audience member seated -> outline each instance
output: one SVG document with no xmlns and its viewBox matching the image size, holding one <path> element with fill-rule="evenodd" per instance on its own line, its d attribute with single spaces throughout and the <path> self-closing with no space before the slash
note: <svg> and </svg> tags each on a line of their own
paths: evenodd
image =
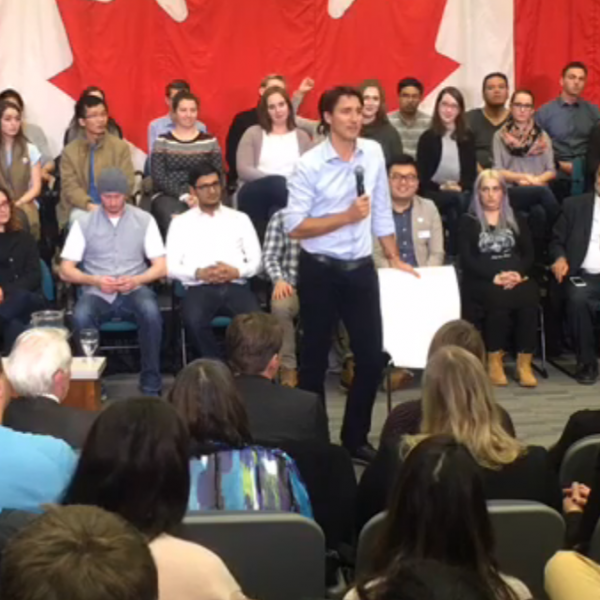
<svg viewBox="0 0 600 600">
<path fill-rule="evenodd" d="M 403 154 L 393 157 L 388 166 L 388 173 L 391 199 L 399 254 L 402 261 L 414 267 L 441 266 L 444 262 L 444 234 L 440 216 L 434 203 L 418 195 L 419 179 L 415 160 L 408 155 Z M 374 239 L 374 260 L 378 268 L 390 267 L 390 263 L 384 256 L 379 241 Z"/>
<path fill-rule="evenodd" d="M 186 366 L 177 376 L 167 398 L 187 424 L 192 438 L 191 459 L 191 491 L 189 497 L 188 510 L 278 510 L 300 513 L 311 518 L 312 512 L 307 491 L 292 460 L 282 451 L 253 445 L 248 417 L 235 385 L 234 378 L 227 366 L 217 360 L 200 359 Z"/>
<path fill-rule="evenodd" d="M 199 99 L 189 92 L 179 91 L 172 100 L 172 112 L 174 125 L 170 131 L 159 136 L 153 145 L 151 157 L 151 173 L 154 196 L 151 209 L 164 239 L 170 226 L 173 216 L 184 212 L 195 205 L 195 197 L 189 193 L 188 181 L 191 172 L 200 165 L 206 162 L 221 172 L 222 166 L 222 157 L 218 141 L 213 135 L 197 131 L 197 118 L 199 107 Z"/>
<path fill-rule="evenodd" d="M 174 98 L 179 92 L 184 91 L 191 94 L 191 89 L 188 83 L 184 80 L 180 79 L 176 79 L 167 84 L 165 101 L 168 108 L 168 113 L 151 121 L 148 128 L 148 159 L 150 159 L 154 144 L 159 136 L 167 134 L 173 131 L 176 127 L 172 102 Z M 207 126 L 198 119 L 195 124 L 197 131 L 207 133 Z"/>
<path fill-rule="evenodd" d="M 42 181 L 49 181 L 55 169 L 54 159 L 48 143 L 46 135 L 41 127 L 32 123 L 25 119 L 25 105 L 22 97 L 16 90 L 8 88 L 0 93 L 0 101 L 9 101 L 17 105 L 21 112 L 22 116 L 22 128 L 25 138 L 33 144 L 41 153 L 40 163 L 42 168 L 41 171 Z"/>
<path fill-rule="evenodd" d="M 468 446 L 447 435 L 433 435 L 420 441 L 414 440 L 415 445 L 408 454 L 390 494 L 386 517 L 379 534 L 370 572 L 357 583 L 358 593 L 346 595 L 347 600 L 359 598 L 379 597 L 374 591 L 381 587 L 384 591 L 389 582 L 394 580 L 396 570 L 402 563 L 413 560 L 436 560 L 451 566 L 463 568 L 478 576 L 495 600 L 529 600 L 533 596 L 522 582 L 499 571 L 494 554 L 494 538 L 486 503 L 485 484 L 482 480 L 480 468 Z M 484 373 L 476 359 L 463 350 L 459 350 L 467 356 Z"/>
<path fill-rule="evenodd" d="M 489 169 L 493 167 L 492 141 L 496 133 L 504 124 L 510 112 L 505 106 L 508 99 L 509 84 L 506 75 L 495 71 L 485 76 L 483 80 L 482 92 L 484 103 L 483 107 L 470 110 L 465 115 L 467 124 L 473 135 L 475 144 L 477 164 L 479 170 Z"/>
<path fill-rule="evenodd" d="M 18 396 L 10 401 L 4 413 L 2 421 L 4 425 L 16 431 L 47 435 L 63 440 L 74 448 L 81 448 L 96 415 L 92 412 L 61 405 L 68 393 L 70 384 L 72 355 L 65 332 L 51 328 L 34 328 L 22 334 L 15 343 L 7 362 L 6 373 L 12 389 Z"/>
<path fill-rule="evenodd" d="M 279 354 L 283 336 L 281 327 L 274 316 L 264 313 L 251 313 L 235 317 L 229 326 L 226 335 L 226 346 L 228 362 L 236 378 L 236 386 L 246 410 L 253 439 L 263 442 L 275 443 L 288 440 L 329 443 L 329 434 L 327 416 L 320 398 L 316 394 L 298 389 L 293 389 L 277 384 L 274 380 L 279 369 Z"/>
<path fill-rule="evenodd" d="M 57 501 L 67 485 L 76 465 L 76 456 L 72 449 L 63 441 L 49 436 L 17 432 L 2 424 L 0 428 L 0 446 L 3 450 L 0 454 L 0 509 L 19 509 L 29 511 L 39 511 L 42 505 Z M 0 361 L 0 419 L 9 401 L 10 391 L 2 369 L 2 361 Z"/>
<path fill-rule="evenodd" d="M 462 320 L 455 320 L 447 323 L 438 330 L 432 340 L 428 352 L 429 358 L 440 348 L 446 346 L 457 346 L 469 352 L 485 366 L 486 360 L 486 352 L 482 337 L 478 330 L 469 322 Z M 380 447 L 389 444 L 397 444 L 403 435 L 417 435 L 421 430 L 423 411 L 422 399 L 404 401 L 395 407 L 389 414 L 385 421 L 380 438 Z M 511 436 L 515 437 L 515 429 L 510 415 L 501 405 L 497 404 L 497 408 L 500 413 L 503 428 Z"/>
<path fill-rule="evenodd" d="M 566 199 L 563 203 L 563 210 L 555 224 L 550 249 L 550 257 L 553 262 L 552 270 L 560 288 L 559 293 L 566 295 L 566 307 L 572 344 L 577 360 L 576 380 L 581 384 L 594 384 L 598 377 L 598 365 L 596 351 L 595 325 L 597 321 L 597 306 L 600 295 L 600 169 L 596 175 L 595 192 Z"/>
<path fill-rule="evenodd" d="M 81 98 L 77 103 L 75 109 L 79 124 L 82 129 L 82 135 L 78 136 L 63 149 L 60 163 L 61 185 L 61 196 L 57 211 L 60 227 L 66 226 L 85 213 L 97 210 L 101 202 L 97 184 L 100 173 L 107 168 L 118 168 L 125 174 L 127 181 L 127 197 L 132 193 L 134 184 L 134 172 L 130 149 L 127 143 L 107 131 L 108 113 L 105 101 L 99 97 L 87 95 Z"/>
<path fill-rule="evenodd" d="M 399 100 L 399 110 L 388 114 L 390 123 L 395 127 L 400 135 L 403 151 L 412 157 L 416 159 L 418 141 L 425 130 L 429 129 L 431 122 L 431 117 L 418 109 L 423 96 L 424 86 L 420 81 L 414 78 L 408 77 L 399 81 L 397 89 Z"/>
<path fill-rule="evenodd" d="M 5 600 L 117 600 L 159 600 L 159 587 L 157 569 L 144 537 L 132 526 L 118 516 L 95 507 L 74 506 L 70 507 L 59 507 L 53 506 L 43 515 L 37 518 L 11 539 L 3 555 L 0 573 L 0 586 Z"/>
<path fill-rule="evenodd" d="M 365 80 L 359 88 L 363 98 L 363 107 L 362 114 L 363 118 L 360 136 L 369 139 L 377 141 L 381 144 L 387 167 L 393 158 L 403 153 L 402 141 L 396 128 L 390 124 L 386 111 L 385 94 L 384 89 L 378 80 Z"/>
<path fill-rule="evenodd" d="M 557 98 L 543 105 L 536 113 L 536 122 L 552 139 L 555 159 L 558 165 L 557 180 L 552 184 L 556 195 L 561 202 L 565 197 L 583 193 L 585 178 L 585 162 L 588 149 L 588 144 L 593 128 L 600 120 L 600 112 L 599 107 L 581 97 L 585 87 L 588 71 L 585 64 L 575 60 L 564 67 L 560 82 L 562 90 Z"/>
<path fill-rule="evenodd" d="M 468 569 L 451 566 L 435 560 L 405 560 L 392 567 L 381 582 L 375 585 L 365 584 L 359 592 L 355 589 L 347 594 L 346 600 L 406 600 L 496 600 L 496 596 L 489 589 L 489 585 L 476 574 Z"/>
<path fill-rule="evenodd" d="M 451 435 L 460 443 L 465 445 L 478 463 L 483 479 L 486 498 L 490 500 L 502 499 L 538 501 L 560 511 L 562 497 L 557 475 L 551 466 L 546 448 L 524 445 L 509 434 L 506 430 L 487 375 L 480 360 L 468 351 L 454 346 L 443 346 L 429 360 L 423 376 L 423 414 L 419 439 L 440 434 Z M 358 516 L 360 526 L 383 509 L 396 473 L 402 468 L 402 451 L 416 440 L 409 437 L 401 440 L 400 447 L 396 444 L 382 446 L 375 460 L 365 471 L 359 485 Z"/>
<path fill-rule="evenodd" d="M 596 600 L 600 592 L 600 565 L 579 553 L 566 551 L 560 551 L 547 563 L 545 571 L 545 590 L 551 600 Z"/>
<path fill-rule="evenodd" d="M 445 220 L 448 234 L 446 252 L 452 256 L 457 255 L 457 232 L 459 219 L 467 207 L 468 199 L 467 194 L 471 192 L 477 173 L 474 139 L 466 124 L 464 116 L 464 100 L 460 91 L 453 87 L 445 87 L 439 94 L 436 101 L 431 127 L 424 132 L 418 141 L 417 158 L 421 194 L 433 199 Z"/>
<path fill-rule="evenodd" d="M 537 382 L 532 370 L 532 358 L 536 345 L 539 298 L 539 292 L 536 282 L 529 278 L 534 256 L 532 241 L 526 222 L 514 214 L 508 199 L 506 183 L 498 172 L 486 169 L 478 177 L 471 207 L 461 220 L 459 255 L 463 272 L 462 292 L 465 300 L 464 312 L 468 319 L 476 323 L 483 320 L 483 335 L 488 355 L 488 371 L 492 384 L 505 387 L 508 383 L 503 366 L 503 355 L 508 351 L 511 329 L 511 316 L 515 315 L 514 335 L 517 354 L 516 374 L 520 386 L 535 387 Z"/>
<path fill-rule="evenodd" d="M 175 537 L 186 513 L 190 491 L 190 440 L 186 426 L 175 410 L 162 400 L 144 397 L 125 400 L 109 405 L 99 416 L 91 430 L 72 480 L 64 495 L 63 505 L 93 505 L 117 514 L 138 529 L 147 541 L 158 571 L 160 599 L 191 599 L 232 600 L 236 596 L 243 597 L 238 585 L 220 558 L 204 547 Z"/>
<path fill-rule="evenodd" d="M 166 276 L 165 249 L 156 223 L 150 214 L 125 202 L 129 188 L 126 175 L 118 169 L 107 168 L 101 172 L 97 181 L 97 191 L 102 201 L 98 209 L 84 214 L 70 229 L 61 257 L 60 275 L 63 280 L 83 288 L 73 311 L 73 319 L 77 339 L 83 329 L 98 329 L 102 323 L 115 319 L 127 320 L 136 323 L 141 355 L 140 389 L 144 395 L 161 395 L 160 353 L 162 332 L 162 319 L 156 295 L 147 285 Z"/>
<path fill-rule="evenodd" d="M 571 446 L 583 438 L 594 435 L 600 435 L 600 410 L 596 409 L 585 409 L 574 412 L 569 418 L 557 443 L 550 448 L 549 453 L 555 468 L 558 472 L 566 453 Z"/>
<path fill-rule="evenodd" d="M 64 136 L 63 142 L 63 146 L 66 146 L 79 137 L 86 137 L 86 132 L 84 127 L 81 122 L 81 116 L 78 114 L 77 105 L 87 96 L 95 97 L 102 100 L 108 112 L 108 106 L 104 91 L 96 86 L 90 86 L 83 90 L 79 97 L 78 102 L 75 107 L 75 113 L 69 124 Z M 112 117 L 108 117 L 106 128 L 108 133 L 123 140 L 123 134 L 121 128 Z"/>
<path fill-rule="evenodd" d="M 529 215 L 528 221 L 531 227 L 536 251 L 536 257 L 540 262 L 547 250 L 551 229 L 560 212 L 560 206 L 548 185 L 556 176 L 551 139 L 536 124 L 533 118 L 534 110 L 534 95 L 526 90 L 516 90 L 512 96 L 510 104 L 510 115 L 504 124 L 494 136 L 493 143 L 494 168 L 498 170 L 507 182 L 510 202 L 515 210 Z"/>
<path fill-rule="evenodd" d="M 9 101 L 0 101 L 0 186 L 8 191 L 14 202 L 14 206 L 22 210 L 26 218 L 28 231 L 39 241 L 40 235 L 40 226 L 39 211 L 35 201 L 41 192 L 41 155 L 39 150 L 32 144 L 28 142 L 23 132 L 22 123 L 22 112 L 17 105 Z"/>
<path fill-rule="evenodd" d="M 3 341 L 3 349 L 5 354 L 9 352 L 15 339 L 28 326 L 32 313 L 43 308 L 44 304 L 41 294 L 41 273 L 40 260 L 37 245 L 31 235 L 21 229 L 16 208 L 7 189 L 0 187 L 0 331 Z"/>
<path fill-rule="evenodd" d="M 259 124 L 248 128 L 243 135 L 238 147 L 236 160 L 238 176 L 242 186 L 238 192 L 238 201 L 239 209 L 247 214 L 251 219 L 261 240 L 263 240 L 267 224 L 273 213 L 287 205 L 287 180 L 299 158 L 311 146 L 311 140 L 306 132 L 296 127 L 293 107 L 287 92 L 280 85 L 266 89 L 262 96 L 258 108 Z"/>
<path fill-rule="evenodd" d="M 250 109 L 237 113 L 233 119 L 226 138 L 226 160 L 229 168 L 228 175 L 228 184 L 230 189 L 235 189 L 238 180 L 237 159 L 237 154 L 239 143 L 247 129 L 251 127 L 259 124 L 259 106 L 261 98 L 267 89 L 273 87 L 279 87 L 285 90 L 287 86 L 285 78 L 281 75 L 277 74 L 269 74 L 261 80 L 258 91 L 259 96 L 257 105 Z M 293 95 L 292 103 L 296 111 L 303 100 L 305 94 L 313 88 L 314 82 L 309 78 L 305 78 L 301 83 L 298 89 Z"/>
<path fill-rule="evenodd" d="M 271 313 L 276 317 L 280 324 L 283 334 L 282 345 L 279 353 L 280 363 L 279 381 L 282 385 L 294 388 L 298 385 L 296 338 L 295 322 L 299 313 L 299 303 L 297 291 L 298 267 L 300 248 L 299 241 L 291 239 L 284 228 L 284 213 L 281 209 L 272 216 L 267 227 L 263 246 L 262 259 L 262 266 L 273 287 L 270 302 Z"/>
<path fill-rule="evenodd" d="M 196 206 L 173 221 L 167 240 L 167 260 L 169 276 L 180 281 L 185 287 L 181 316 L 193 348 L 197 355 L 204 357 L 217 357 L 221 354 L 210 324 L 216 315 L 234 316 L 238 314 L 260 311 L 258 302 L 246 281 L 260 269 L 261 255 L 260 246 L 256 233 L 248 216 L 221 204 L 222 186 L 221 174 L 214 165 L 203 163 L 190 173 L 189 190 Z"/>
</svg>

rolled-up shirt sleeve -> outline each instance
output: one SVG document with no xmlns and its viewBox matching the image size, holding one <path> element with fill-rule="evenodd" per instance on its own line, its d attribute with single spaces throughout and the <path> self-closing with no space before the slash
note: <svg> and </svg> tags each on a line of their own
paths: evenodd
<svg viewBox="0 0 600 600">
<path fill-rule="evenodd" d="M 395 227 L 393 219 L 390 193 L 383 152 L 380 148 L 376 148 L 381 158 L 377 162 L 377 175 L 371 200 L 372 218 L 372 230 L 374 235 L 381 238 L 395 233 Z"/>
<path fill-rule="evenodd" d="M 299 226 L 305 219 L 309 217 L 315 198 L 316 193 L 309 173 L 310 169 L 306 164 L 300 161 L 296 166 L 294 171 L 288 180 L 288 205 L 283 214 L 284 220 L 284 229 L 288 234 Z"/>
</svg>

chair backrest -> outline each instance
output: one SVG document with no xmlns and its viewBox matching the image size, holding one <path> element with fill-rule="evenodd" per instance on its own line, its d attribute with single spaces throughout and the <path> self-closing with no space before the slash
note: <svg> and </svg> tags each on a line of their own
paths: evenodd
<svg viewBox="0 0 600 600">
<path fill-rule="evenodd" d="M 568 487 L 574 482 L 584 483 L 589 486 L 593 484 L 595 467 L 600 449 L 600 435 L 593 435 L 584 438 L 571 445 L 565 454 L 560 469 L 560 482 L 563 487 Z"/>
<path fill-rule="evenodd" d="M 211 512 L 188 513 L 184 520 L 180 537 L 207 547 L 221 557 L 248 597 L 264 600 L 300 600 L 325 597 L 325 542 L 323 533 L 315 522 L 300 515 L 289 513 Z"/>
<path fill-rule="evenodd" d="M 565 535 L 565 523 L 560 514 L 545 505 L 536 502 L 499 500 L 488 502 L 488 510 L 491 520 L 496 544 L 496 556 L 501 572 L 518 578 L 526 584 L 535 598 L 546 598 L 543 583 L 545 565 L 554 553 L 562 548 Z M 369 569 L 373 550 L 386 513 L 380 513 L 371 519 L 360 532 L 357 554 L 356 569 L 357 575 Z"/>
<path fill-rule="evenodd" d="M 50 270 L 44 260 L 40 259 L 40 260 L 42 291 L 44 298 L 49 302 L 55 302 L 55 287 L 53 278 Z"/>
<path fill-rule="evenodd" d="M 535 598 L 543 599 L 547 597 L 544 590 L 544 573 L 545 565 L 554 554 L 563 547 L 565 536 L 565 524 L 561 515 L 553 509 L 537 502 L 500 500 L 488 502 L 488 509 L 492 523 L 496 545 L 496 556 L 500 570 L 504 573 L 518 578 L 526 584 Z"/>
</svg>

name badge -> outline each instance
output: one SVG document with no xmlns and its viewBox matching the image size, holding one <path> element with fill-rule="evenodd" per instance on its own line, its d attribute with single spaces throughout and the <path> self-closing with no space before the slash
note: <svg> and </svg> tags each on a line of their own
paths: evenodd
<svg viewBox="0 0 600 600">
<path fill-rule="evenodd" d="M 418 239 L 430 239 L 431 237 L 431 231 L 429 230 L 423 230 L 417 232 Z"/>
</svg>

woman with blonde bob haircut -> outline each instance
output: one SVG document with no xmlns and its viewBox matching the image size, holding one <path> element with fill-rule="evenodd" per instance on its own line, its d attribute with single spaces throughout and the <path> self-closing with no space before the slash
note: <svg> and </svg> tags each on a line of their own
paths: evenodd
<svg viewBox="0 0 600 600">
<path fill-rule="evenodd" d="M 546 449 L 538 446 L 526 446 L 508 433 L 503 425 L 502 410 L 495 402 L 493 390 L 481 361 L 469 351 L 454 345 L 445 345 L 430 355 L 423 377 L 422 390 L 423 396 L 421 430 L 417 435 L 406 435 L 394 443 L 382 441 L 374 461 L 367 467 L 359 484 L 357 523 L 359 529 L 374 515 L 384 510 L 395 480 L 408 454 L 424 440 L 436 435 L 448 435 L 467 448 L 480 467 L 486 499 L 530 500 L 545 504 L 560 511 L 562 506 L 562 496 L 556 472 L 553 468 Z"/>
</svg>

